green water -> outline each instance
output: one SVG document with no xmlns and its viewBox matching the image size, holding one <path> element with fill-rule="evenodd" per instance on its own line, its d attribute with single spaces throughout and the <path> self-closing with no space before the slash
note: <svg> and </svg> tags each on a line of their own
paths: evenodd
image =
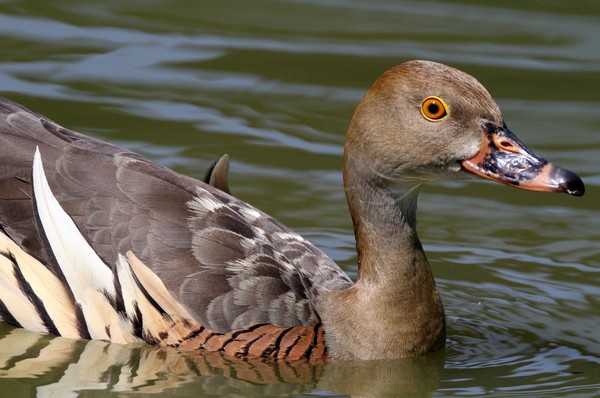
<svg viewBox="0 0 600 398">
<path fill-rule="evenodd" d="M 385 69 L 409 59 L 424 58 L 451 64 L 476 76 L 498 100 L 508 126 L 541 155 L 582 175 L 588 190 L 583 198 L 526 192 L 481 182 L 447 182 L 423 187 L 420 199 L 419 230 L 443 298 L 448 320 L 448 345 L 444 351 L 413 360 L 289 365 L 230 360 L 217 356 L 184 356 L 143 346 L 123 346 L 55 339 L 5 327 L 0 328 L 0 396 L 14 397 L 199 396 L 374 396 L 498 396 L 591 397 L 600 395 L 600 111 L 600 4 L 596 1 L 339 1 L 77 1 L 45 2 L 0 0 L 0 94 L 51 118 L 65 126 L 125 146 L 185 174 L 201 178 L 209 164 L 223 152 L 232 156 L 231 185 L 234 194 L 271 214 L 324 249 L 354 278 L 356 273 L 352 231 L 342 189 L 340 168 L 344 133 L 356 104 L 369 86 Z"/>
</svg>

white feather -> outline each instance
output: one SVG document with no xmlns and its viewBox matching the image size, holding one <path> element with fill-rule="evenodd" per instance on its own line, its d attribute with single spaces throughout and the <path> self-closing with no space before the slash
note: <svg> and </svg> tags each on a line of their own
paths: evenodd
<svg viewBox="0 0 600 398">
<path fill-rule="evenodd" d="M 54 196 L 50 188 L 45 175 L 39 151 L 36 147 L 33 164 L 33 190 L 37 208 L 42 227 L 55 257 L 76 300 L 81 306 L 92 339 L 111 339 L 106 330 L 107 322 L 114 319 L 114 315 L 99 312 L 97 306 L 100 292 L 106 292 L 115 298 L 116 294 L 113 274 L 83 237 L 74 222 L 62 208 Z"/>
<path fill-rule="evenodd" d="M 190 209 L 194 211 L 198 217 L 204 217 L 210 213 L 215 211 L 220 208 L 224 207 L 225 205 L 213 199 L 212 195 L 207 191 L 197 187 L 197 194 L 192 200 L 187 203 Z"/>
<path fill-rule="evenodd" d="M 0 232 L 0 250 L 12 254 L 24 278 L 29 284 L 34 293 L 44 304 L 46 311 L 55 324 L 61 336 L 74 338 L 79 337 L 74 305 L 68 291 L 62 282 L 39 261 L 24 251 L 2 232 Z M 12 262 L 3 256 L 0 259 L 3 287 L 0 291 L 0 297 L 13 315 L 22 326 L 30 330 L 47 332 L 28 297 L 20 289 L 14 273 Z M 28 326 L 31 322 L 40 323 L 40 328 Z M 21 309 L 14 307 L 18 302 Z"/>
<path fill-rule="evenodd" d="M 158 277 L 132 253 L 128 252 L 126 257 L 119 254 L 114 274 L 87 242 L 71 218 L 62 208 L 52 192 L 46 178 L 39 150 L 35 151 L 33 166 L 33 194 L 42 229 L 48 241 L 51 250 L 66 280 L 66 285 L 43 264 L 22 249 L 6 235 L 0 232 L 0 251 L 12 255 L 17 266 L 35 294 L 41 301 L 62 336 L 80 338 L 76 315 L 76 304 L 80 305 L 91 339 L 109 340 L 118 343 L 127 343 L 141 341 L 135 336 L 133 327 L 137 316 L 136 303 L 140 313 L 144 336 L 155 342 L 158 337 L 161 345 L 176 346 L 186 337 L 197 330 L 199 326 L 184 307 L 172 297 Z M 16 276 L 12 259 L 7 256 L 0 256 L 0 298 L 8 310 L 23 327 L 37 332 L 48 332 L 32 301 L 21 288 Z M 121 295 L 125 304 L 125 314 L 115 311 L 107 294 L 114 298 Z M 204 210 L 213 211 L 216 205 L 209 201 L 199 203 Z M 160 311 L 154 304 L 155 301 L 166 314 Z M 115 284 L 115 278 L 119 280 L 119 284 Z M 146 293 L 153 299 L 148 300 Z"/>
<path fill-rule="evenodd" d="M 162 339 L 161 335 L 168 337 L 160 343 L 164 345 L 177 345 L 187 336 L 199 329 L 199 325 L 195 322 L 189 314 L 172 296 L 158 277 L 130 251 L 126 257 L 120 254 L 117 263 L 117 272 L 128 314 L 131 318 L 136 314 L 132 305 L 136 302 L 142 316 L 142 327 L 146 336 Z M 167 313 L 166 317 L 151 303 L 135 282 L 134 273 L 149 296 Z"/>
<path fill-rule="evenodd" d="M 23 327 L 29 330 L 44 333 L 48 332 L 42 321 L 38 315 L 34 306 L 31 302 L 20 289 L 13 271 L 13 265 L 11 261 L 4 256 L 0 256 L 0 298 L 7 309 L 19 323 Z"/>
<path fill-rule="evenodd" d="M 191 314 L 170 294 L 160 278 L 141 261 L 137 258 L 133 252 L 129 251 L 127 253 L 127 261 L 132 271 L 147 291 L 150 296 L 157 302 L 160 307 L 164 310 L 173 318 L 180 317 L 192 322 L 193 318 Z"/>
</svg>

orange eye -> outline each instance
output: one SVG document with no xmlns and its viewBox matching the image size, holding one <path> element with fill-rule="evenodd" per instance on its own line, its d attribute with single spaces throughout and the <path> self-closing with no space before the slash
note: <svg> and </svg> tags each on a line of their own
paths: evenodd
<svg viewBox="0 0 600 398">
<path fill-rule="evenodd" d="M 430 121 L 439 121 L 448 115 L 447 106 L 441 98 L 433 96 L 429 96 L 423 100 L 421 107 L 421 112 L 424 117 Z"/>
</svg>

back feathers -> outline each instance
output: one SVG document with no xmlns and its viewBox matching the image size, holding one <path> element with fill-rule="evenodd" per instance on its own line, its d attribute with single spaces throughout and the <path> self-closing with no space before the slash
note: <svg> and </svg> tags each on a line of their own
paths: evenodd
<svg viewBox="0 0 600 398">
<path fill-rule="evenodd" d="M 199 324 L 190 314 L 169 292 L 159 277 L 132 253 L 118 254 L 116 263 L 112 267 L 104 262 L 89 244 L 53 195 L 46 178 L 40 154 L 37 148 L 34 157 L 32 179 L 37 226 L 41 237 L 45 240 L 54 263 L 45 265 L 20 247 L 0 228 L 0 319 L 12 325 L 43 333 L 48 333 L 64 337 L 103 340 L 119 343 L 145 342 L 166 347 L 178 347 L 183 350 L 220 351 L 229 356 L 266 357 L 291 360 L 322 357 L 326 355 L 323 325 L 283 327 L 268 324 L 254 323 L 226 333 L 218 333 Z"/>
<path fill-rule="evenodd" d="M 169 346 L 176 346 L 198 330 L 199 326 L 188 313 L 168 292 L 161 280 L 130 251 L 124 256 L 120 254 L 114 268 L 105 264 L 83 237 L 70 217 L 62 208 L 51 191 L 45 175 L 40 154 L 37 149 L 34 157 L 32 178 L 35 209 L 40 226 L 58 266 L 56 273 L 51 272 L 46 266 L 16 245 L 4 232 L 0 230 L 0 317 L 7 322 L 30 330 L 74 338 L 86 338 L 123 343 L 144 341 Z"/>
</svg>

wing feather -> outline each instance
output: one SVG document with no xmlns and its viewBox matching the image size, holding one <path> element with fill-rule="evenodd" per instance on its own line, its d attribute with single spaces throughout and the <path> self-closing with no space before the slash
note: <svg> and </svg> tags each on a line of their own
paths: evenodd
<svg viewBox="0 0 600 398">
<path fill-rule="evenodd" d="M 51 252 L 61 253 L 60 247 L 44 248 L 31 199 L 33 195 L 31 184 L 32 156 L 37 145 L 45 156 L 43 167 L 51 190 L 73 224 L 97 256 L 103 286 L 110 286 L 109 279 L 114 279 L 119 253 L 131 252 L 157 276 L 174 299 L 180 302 L 194 319 L 220 333 L 255 323 L 273 322 L 282 327 L 315 325 L 320 320 L 312 304 L 315 286 L 333 290 L 349 286 L 352 282 L 329 258 L 311 244 L 264 213 L 205 183 L 176 173 L 124 149 L 66 129 L 8 100 L 0 99 L 0 226 L 18 246 L 48 266 L 53 264 Z"/>
</svg>

